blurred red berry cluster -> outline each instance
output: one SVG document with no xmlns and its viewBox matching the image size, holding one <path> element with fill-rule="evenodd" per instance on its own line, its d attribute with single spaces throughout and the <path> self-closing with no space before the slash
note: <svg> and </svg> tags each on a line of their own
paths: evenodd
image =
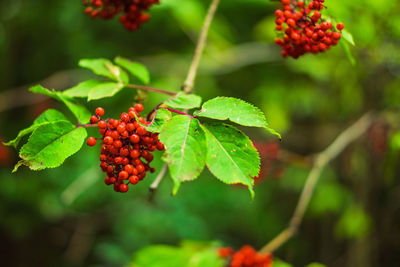
<svg viewBox="0 0 400 267">
<path fill-rule="evenodd" d="M 220 248 L 218 251 L 218 255 L 221 257 L 229 260 L 228 267 L 272 267 L 273 262 L 273 258 L 272 254 L 268 253 L 263 254 L 259 253 L 252 247 L 248 245 L 245 245 L 239 250 L 235 252 L 232 248 L 228 247 Z"/>
<path fill-rule="evenodd" d="M 145 127 L 139 124 L 149 124 L 144 118 L 140 117 L 140 113 L 144 109 L 140 103 L 135 106 L 130 108 L 128 113 L 122 113 L 119 120 L 112 119 L 106 120 L 100 119 L 104 114 L 104 109 L 100 107 L 95 110 L 96 115 L 91 117 L 90 122 L 97 125 L 102 136 L 102 142 L 100 159 L 101 163 L 100 166 L 103 171 L 107 173 L 105 180 L 105 185 L 114 185 L 114 191 L 123 193 L 127 192 L 130 184 L 134 185 L 145 178 L 147 171 L 153 172 L 156 170 L 149 165 L 153 158 L 152 152 L 156 150 L 164 151 L 164 146 L 158 139 L 158 134 L 148 132 Z M 97 141 L 95 137 L 89 137 L 86 143 L 90 146 L 96 145 Z M 139 122 L 135 121 L 137 116 Z M 147 161 L 143 163 L 142 159 Z"/>
<path fill-rule="evenodd" d="M 118 14 L 123 13 L 120 17 L 120 21 L 124 26 L 127 30 L 133 31 L 139 28 L 141 24 L 147 21 L 151 17 L 146 13 L 143 12 L 146 11 L 154 4 L 158 4 L 161 0 L 83 0 L 83 3 L 86 7 L 85 12 L 93 18 L 100 17 L 104 19 L 111 19 Z"/>
<path fill-rule="evenodd" d="M 312 53 L 314 54 L 323 52 L 338 44 L 338 42 L 341 38 L 341 32 L 344 28 L 343 23 L 338 23 L 335 30 L 332 22 L 322 19 L 320 11 L 325 7 L 324 4 L 325 0 L 313 0 L 308 3 L 308 6 L 304 1 L 288 0 L 282 0 L 283 8 L 276 10 L 275 15 L 276 30 L 283 33 L 283 37 L 275 39 L 275 43 L 282 48 L 282 56 L 285 57 L 290 56 L 294 58 L 297 58 L 307 53 Z"/>
</svg>

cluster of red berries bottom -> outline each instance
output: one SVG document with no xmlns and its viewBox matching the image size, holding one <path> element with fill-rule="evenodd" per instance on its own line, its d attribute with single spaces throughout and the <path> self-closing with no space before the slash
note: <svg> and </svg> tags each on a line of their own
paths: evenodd
<svg viewBox="0 0 400 267">
<path fill-rule="evenodd" d="M 164 145 L 159 141 L 157 133 L 150 133 L 141 124 L 149 124 L 144 118 L 140 117 L 140 113 L 144 109 L 140 103 L 135 106 L 130 108 L 128 113 L 122 113 L 119 120 L 112 119 L 102 120 L 101 118 L 104 114 L 104 109 L 100 107 L 95 110 L 96 115 L 91 117 L 90 122 L 97 125 L 102 136 L 102 142 L 100 160 L 101 162 L 100 167 L 108 175 L 105 179 L 105 185 L 114 185 L 114 191 L 123 193 L 127 192 L 130 184 L 134 185 L 145 178 L 147 171 L 154 172 L 155 170 L 149 165 L 153 158 L 152 152 L 156 150 L 164 151 Z M 86 143 L 90 146 L 95 146 L 97 142 L 95 137 L 89 137 Z M 135 120 L 137 116 L 140 123 Z"/>
<path fill-rule="evenodd" d="M 324 4 L 325 0 L 311 0 L 307 6 L 304 1 L 288 0 L 280 0 L 283 5 L 283 9 L 276 10 L 275 15 L 276 30 L 279 32 L 283 32 L 283 38 L 275 38 L 275 43 L 282 48 L 282 56 L 285 57 L 289 56 L 296 58 L 309 52 L 314 54 L 323 52 L 338 44 L 338 42 L 341 38 L 341 32 L 345 26 L 341 23 L 338 23 L 335 30 L 331 21 L 324 21 L 321 17 L 320 11 L 324 8 Z"/>
<path fill-rule="evenodd" d="M 235 252 L 232 248 L 226 247 L 228 248 L 220 248 L 218 251 L 219 256 L 229 260 L 229 267 L 272 267 L 273 263 L 273 258 L 271 253 L 262 254 L 258 253 L 255 249 L 250 246 L 246 245 L 239 250 Z"/>
<path fill-rule="evenodd" d="M 85 12 L 93 18 L 100 17 L 104 19 L 111 19 L 119 13 L 123 13 L 120 17 L 120 21 L 124 26 L 126 28 L 131 31 L 138 29 L 141 24 L 147 21 L 150 17 L 149 15 L 143 12 L 147 10 L 154 4 L 157 4 L 161 1 L 157 0 L 83 0 L 83 3 L 86 7 Z"/>
</svg>

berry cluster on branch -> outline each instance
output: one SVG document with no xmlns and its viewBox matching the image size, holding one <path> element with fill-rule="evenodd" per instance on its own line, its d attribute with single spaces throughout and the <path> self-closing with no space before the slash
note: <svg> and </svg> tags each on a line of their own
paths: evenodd
<svg viewBox="0 0 400 267">
<path fill-rule="evenodd" d="M 341 32 L 344 28 L 343 23 L 338 23 L 335 30 L 332 23 L 321 18 L 321 10 L 325 7 L 324 4 L 325 0 L 316 0 L 310 1 L 308 5 L 303 1 L 289 0 L 280 0 L 283 5 L 283 9 L 276 10 L 275 15 L 276 30 L 279 32 L 283 32 L 283 37 L 275 39 L 275 43 L 282 48 L 282 56 L 285 57 L 290 56 L 294 58 L 297 58 L 307 53 L 311 53 L 316 54 L 325 51 L 338 44 L 338 42 L 341 38 Z"/>
<path fill-rule="evenodd" d="M 140 114 L 143 110 L 143 105 L 138 104 L 134 107 L 130 107 L 128 113 L 122 113 L 119 120 L 112 119 L 102 120 L 101 118 L 104 114 L 104 109 L 100 107 L 95 110 L 96 115 L 91 117 L 90 122 L 97 125 L 102 136 L 102 142 L 100 159 L 101 163 L 100 166 L 103 171 L 108 174 L 105 180 L 105 185 L 114 185 L 114 191 L 123 193 L 127 192 L 130 184 L 134 185 L 145 178 L 147 170 L 154 173 L 155 169 L 149 165 L 153 158 L 153 151 L 157 150 L 164 151 L 164 145 L 159 141 L 157 133 L 150 133 L 141 124 L 149 124 Z M 90 146 L 95 146 L 97 142 L 95 137 L 89 137 L 86 143 Z M 142 159 L 147 161 L 143 163 Z M 139 122 L 135 119 L 138 118 Z"/>
<path fill-rule="evenodd" d="M 272 267 L 273 263 L 273 259 L 272 254 L 268 253 L 258 253 L 252 246 L 246 245 L 239 250 L 235 252 L 232 248 L 228 247 L 220 248 L 218 251 L 219 256 L 229 260 L 229 267 Z"/>
<path fill-rule="evenodd" d="M 104 19 L 111 19 L 118 14 L 121 13 L 123 14 L 119 17 L 120 21 L 127 30 L 133 31 L 139 28 L 141 24 L 149 20 L 150 16 L 143 11 L 147 11 L 153 4 L 157 4 L 161 1 L 157 0 L 83 0 L 83 3 L 86 7 L 85 12 L 93 18 L 100 17 Z"/>
</svg>

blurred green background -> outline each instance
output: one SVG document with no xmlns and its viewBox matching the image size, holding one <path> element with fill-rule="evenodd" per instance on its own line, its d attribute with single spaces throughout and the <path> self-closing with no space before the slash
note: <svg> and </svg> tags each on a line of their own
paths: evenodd
<svg viewBox="0 0 400 267">
<path fill-rule="evenodd" d="M 296 266 L 303 266 L 315 260 L 330 266 L 400 266 L 400 190 L 398 153 L 400 148 L 399 116 L 400 92 L 400 2 L 391 0 L 326 0 L 327 14 L 344 23 L 347 30 L 353 34 L 357 46 L 349 48 L 357 63 L 352 65 L 340 45 L 323 54 L 303 57 L 297 60 L 281 59 L 279 48 L 274 45 L 274 10 L 279 6 L 276 2 L 265 0 L 222 0 L 210 33 L 207 49 L 202 61 L 195 89 L 204 99 L 222 95 L 242 98 L 262 108 L 270 124 L 282 134 L 281 151 L 293 153 L 301 158 L 323 150 L 347 126 L 369 110 L 379 111 L 380 118 L 364 137 L 349 147 L 324 171 L 299 234 L 276 252 L 276 256 Z M 156 173 L 125 195 L 117 194 L 105 186 L 99 169 L 98 150 L 85 147 L 59 168 L 36 172 L 23 168 L 14 175 L 10 172 L 17 159 L 16 151 L 0 146 L 0 253 L 3 266 L 120 266 L 128 263 L 135 251 L 152 244 L 177 244 L 183 240 L 219 241 L 223 245 L 238 248 L 245 244 L 260 248 L 286 227 L 295 206 L 309 169 L 305 161 L 292 160 L 281 153 L 275 161 L 268 159 L 268 144 L 273 144 L 275 138 L 259 130 L 246 129 L 246 133 L 261 147 L 265 146 L 262 182 L 257 184 L 255 201 L 251 201 L 247 190 L 222 184 L 205 171 L 198 180 L 183 185 L 178 195 L 171 198 L 172 181 L 168 178 L 163 181 L 153 202 L 148 201 L 148 188 Z M 28 85 L 40 82 L 47 87 L 66 89 L 91 76 L 90 72 L 76 68 L 80 58 L 113 58 L 118 55 L 142 62 L 151 70 L 153 87 L 179 91 L 190 62 L 198 32 L 210 1 L 202 0 L 163 0 L 151 10 L 152 19 L 135 33 L 126 32 L 116 19 L 111 21 L 93 20 L 84 14 L 81 0 L 1 0 L 0 8 L 0 140 L 10 140 L 44 110 L 50 107 L 65 111 L 62 105 L 28 92 Z M 136 92 L 125 90 L 112 99 L 87 104 L 91 110 L 101 104 L 110 115 L 116 116 L 132 104 Z M 166 97 L 150 93 L 145 105 L 149 111 Z M 160 159 L 154 165 L 161 169 Z"/>
</svg>

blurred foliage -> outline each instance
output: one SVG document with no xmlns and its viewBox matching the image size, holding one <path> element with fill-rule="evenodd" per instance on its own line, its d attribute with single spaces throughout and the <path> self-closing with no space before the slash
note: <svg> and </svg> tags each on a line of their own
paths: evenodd
<svg viewBox="0 0 400 267">
<path fill-rule="evenodd" d="M 305 156 L 323 149 L 352 121 L 368 110 L 373 109 L 383 113 L 381 130 L 368 133 L 364 138 L 348 148 L 323 174 L 298 235 L 276 252 L 276 256 L 296 266 L 305 266 L 311 261 L 321 262 L 329 266 L 398 266 L 400 242 L 399 124 L 400 92 L 400 2 L 391 0 L 326 0 L 328 14 L 345 24 L 346 29 L 353 34 L 356 46 L 349 47 L 357 65 L 352 65 L 343 49 L 338 47 L 318 56 L 309 55 L 297 60 L 283 60 L 273 42 L 275 34 L 273 28 L 275 2 L 266 0 L 223 0 L 211 30 L 207 49 L 202 61 L 195 89 L 205 100 L 222 95 L 240 97 L 263 109 L 271 126 L 282 133 L 281 147 Z M 128 264 L 136 251 L 155 244 L 176 245 L 183 240 L 220 240 L 221 244 L 240 248 L 244 243 L 259 248 L 286 227 L 309 169 L 301 164 L 278 163 L 287 169 L 279 180 L 269 177 L 255 187 L 256 199 L 251 203 L 245 188 L 227 187 L 205 173 L 198 180 L 182 186 L 178 195 L 171 198 L 172 181 L 168 176 L 162 183 L 153 202 L 147 202 L 148 187 L 157 174 L 151 175 L 127 195 L 116 194 L 105 186 L 99 169 L 98 152 L 85 147 L 59 168 L 36 172 L 21 169 L 20 173 L 11 175 L 12 166 L 17 160 L 15 153 L 0 146 L 0 235 L 2 242 L 0 250 L 5 266 L 119 266 Z M 91 76 L 89 72 L 74 71 L 80 58 L 113 58 L 118 55 L 140 61 L 148 67 L 152 76 L 151 86 L 178 91 L 185 77 L 192 55 L 195 41 L 209 2 L 197 0 L 164 0 L 151 10 L 152 19 L 138 31 L 131 33 L 124 30 L 117 20 L 108 21 L 92 20 L 84 14 L 80 0 L 2 0 L 0 6 L 0 105 L 10 104 L 15 107 L 0 112 L 0 140 L 11 140 L 18 131 L 28 126 L 43 109 L 51 107 L 63 110 L 63 106 L 49 100 L 30 105 L 20 104 L 33 96 L 23 86 L 38 82 L 55 73 L 61 74 L 48 82 L 57 89 L 66 89 Z M 113 98 L 89 103 L 91 111 L 100 104 L 114 117 L 132 104 L 136 92 L 124 89 Z M 145 105 L 148 111 L 167 97 L 149 92 Z M 255 129 L 250 135 L 256 142 L 266 142 L 271 136 Z M 162 162 L 157 160 L 154 165 L 159 171 Z"/>
</svg>

